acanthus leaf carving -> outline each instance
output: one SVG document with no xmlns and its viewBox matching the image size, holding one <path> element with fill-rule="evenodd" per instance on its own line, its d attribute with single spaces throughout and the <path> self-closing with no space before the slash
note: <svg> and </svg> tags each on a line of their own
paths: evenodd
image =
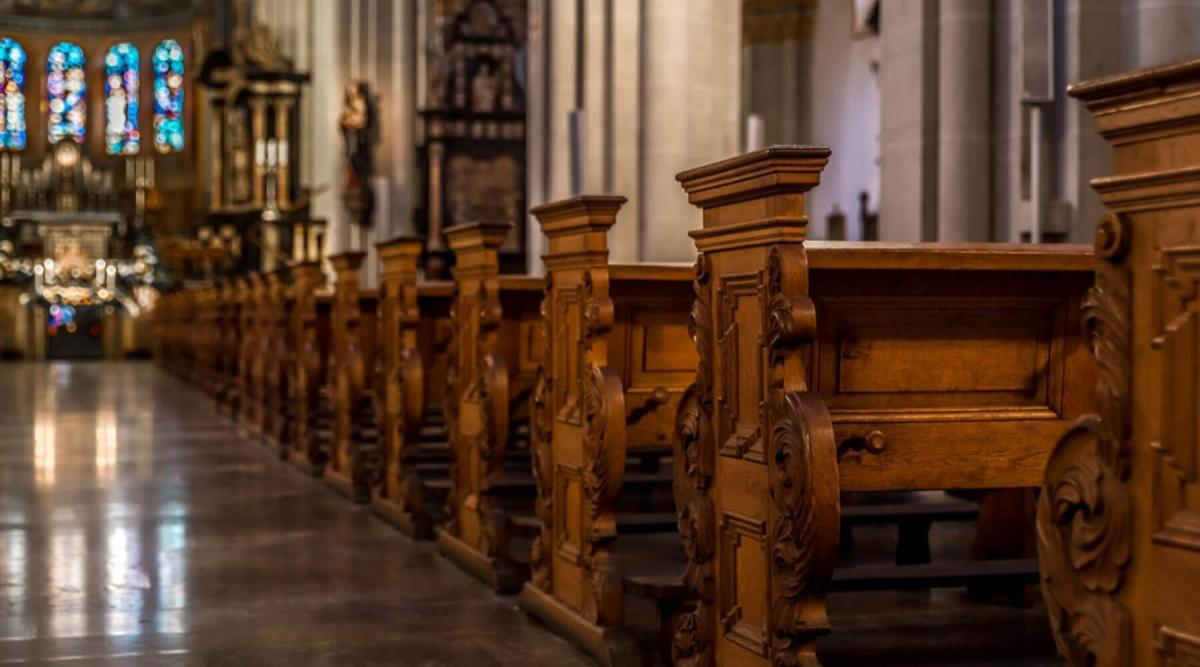
<svg viewBox="0 0 1200 667">
<path fill-rule="evenodd" d="M 553 543 L 553 513 L 552 508 L 553 474 L 552 438 L 553 428 L 553 377 L 550 371 L 553 357 L 553 339 L 549 316 L 553 309 L 553 275 L 546 275 L 540 308 L 543 343 L 543 356 L 539 363 L 534 391 L 532 395 L 531 444 L 532 470 L 537 489 L 536 510 L 540 527 L 531 547 L 531 578 L 533 585 L 544 591 L 549 591 L 551 586 L 551 567 Z"/>
<path fill-rule="evenodd" d="M 1096 233 L 1096 282 L 1084 302 L 1082 318 L 1100 371 L 1095 392 L 1098 414 L 1082 416 L 1054 447 L 1047 464 L 1037 511 L 1038 546 L 1043 594 L 1059 654 L 1070 665 L 1113 667 L 1130 664 L 1130 618 L 1127 610 L 1115 595 L 1121 590 L 1132 549 L 1132 512 L 1127 481 L 1129 476 L 1132 374 L 1130 275 L 1121 264 L 1129 248 L 1129 222 L 1115 213 L 1103 217 Z"/>
<path fill-rule="evenodd" d="M 580 296 L 581 314 L 579 361 L 584 432 L 581 483 L 585 506 L 586 532 L 580 556 L 584 572 L 584 591 L 582 613 L 589 621 L 602 625 L 612 625 L 620 622 L 622 589 L 620 578 L 611 562 L 610 545 L 616 537 L 616 523 L 613 503 L 621 481 L 625 457 L 624 424 L 625 411 L 623 386 L 617 373 L 606 365 L 607 342 L 602 337 L 613 329 L 614 307 L 608 295 L 608 278 L 606 270 L 593 269 L 585 272 Z"/>
<path fill-rule="evenodd" d="M 701 252 L 696 259 L 696 275 L 693 286 L 695 296 L 689 320 L 689 332 L 698 353 L 698 363 L 695 379 L 683 396 L 677 410 L 675 424 L 673 486 L 678 523 L 688 561 L 682 578 L 689 595 L 686 611 L 680 614 L 673 629 L 672 658 L 674 664 L 691 667 L 709 667 L 715 664 L 712 636 L 715 586 L 713 560 L 716 548 L 715 527 L 715 510 L 710 490 L 716 455 L 713 441 L 712 349 L 711 267 L 708 256 Z"/>
<path fill-rule="evenodd" d="M 840 518 L 837 456 L 831 416 L 819 394 L 808 390 L 804 348 L 816 333 L 816 307 L 807 295 L 807 259 L 802 245 L 777 245 L 769 248 L 763 296 L 763 338 L 768 354 L 766 398 L 762 417 L 767 436 L 768 488 L 772 507 L 768 535 L 771 574 L 769 655 L 773 666 L 784 667 L 819 665 L 815 648 L 816 639 L 830 630 L 825 604 L 826 590 L 835 562 Z"/>
</svg>

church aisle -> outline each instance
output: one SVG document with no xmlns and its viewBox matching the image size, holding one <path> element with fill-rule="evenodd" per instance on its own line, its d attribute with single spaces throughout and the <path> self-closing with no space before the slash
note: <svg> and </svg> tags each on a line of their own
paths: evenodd
<svg viewBox="0 0 1200 667">
<path fill-rule="evenodd" d="M 437 555 L 431 544 L 414 543 L 249 442 L 239 440 L 227 419 L 216 415 L 208 399 L 147 363 L 0 364 L 0 557 L 0 664 L 203 665 L 587 665 L 591 661 Z"/>
</svg>

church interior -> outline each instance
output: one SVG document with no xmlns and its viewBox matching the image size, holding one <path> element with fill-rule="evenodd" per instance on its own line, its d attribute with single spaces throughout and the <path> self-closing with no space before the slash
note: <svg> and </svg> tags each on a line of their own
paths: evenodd
<svg viewBox="0 0 1200 667">
<path fill-rule="evenodd" d="M 0 0 L 0 664 L 724 667 L 953 666 L 1200 667 L 1200 45 L 1200 0 Z"/>
</svg>

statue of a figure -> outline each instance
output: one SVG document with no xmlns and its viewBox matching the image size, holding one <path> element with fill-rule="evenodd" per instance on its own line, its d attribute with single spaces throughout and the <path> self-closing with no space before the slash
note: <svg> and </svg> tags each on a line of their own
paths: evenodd
<svg viewBox="0 0 1200 667">
<path fill-rule="evenodd" d="M 374 206 L 374 196 L 371 182 L 373 175 L 373 151 L 378 139 L 378 128 L 374 102 L 367 83 L 359 81 L 346 84 L 344 102 L 339 121 L 344 144 L 347 166 L 343 197 L 346 206 L 359 224 L 365 226 L 370 225 Z"/>
</svg>

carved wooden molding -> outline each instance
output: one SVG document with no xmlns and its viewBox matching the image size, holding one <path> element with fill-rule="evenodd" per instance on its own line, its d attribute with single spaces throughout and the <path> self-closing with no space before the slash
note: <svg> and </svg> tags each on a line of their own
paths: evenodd
<svg viewBox="0 0 1200 667">
<path fill-rule="evenodd" d="M 764 339 L 768 357 L 766 400 L 762 422 L 767 432 L 768 483 L 772 510 L 768 541 L 771 566 L 770 654 L 773 665 L 817 665 L 815 639 L 830 630 L 825 604 L 826 589 L 835 563 L 840 518 L 837 452 L 831 417 L 819 394 L 807 388 L 806 348 L 817 334 L 815 305 L 807 294 L 807 259 L 802 244 L 781 244 L 770 247 L 763 293 Z"/>
<path fill-rule="evenodd" d="M 673 486 L 679 527 L 688 561 L 683 580 L 692 600 L 690 609 L 679 616 L 674 629 L 671 658 L 675 664 L 702 667 L 714 664 L 712 619 L 715 591 L 713 560 L 715 553 L 715 509 L 710 491 L 715 464 L 712 417 L 713 401 L 711 392 L 712 352 L 711 272 L 707 256 L 701 252 L 696 261 L 695 298 L 689 320 L 689 330 L 699 356 L 695 381 L 684 394 L 676 413 Z"/>
<path fill-rule="evenodd" d="M 1100 221 L 1096 236 L 1096 282 L 1083 305 L 1083 318 L 1100 371 L 1095 396 L 1099 414 L 1083 416 L 1057 443 L 1048 461 L 1037 516 L 1039 555 L 1045 601 L 1060 656 L 1070 664 L 1104 667 L 1130 664 L 1130 616 L 1118 597 L 1131 556 L 1133 527 L 1128 486 L 1132 397 L 1132 360 L 1130 294 L 1131 278 L 1124 264 L 1130 238 L 1129 222 L 1119 215 L 1109 214 Z"/>
<path fill-rule="evenodd" d="M 553 500 L 553 454 L 552 450 L 554 381 L 551 371 L 553 360 L 553 340 L 549 316 L 553 308 L 553 276 L 548 274 L 545 278 L 543 294 L 540 310 L 544 344 L 542 357 L 537 372 L 537 379 L 532 397 L 531 442 L 532 471 L 537 487 L 536 511 L 540 525 L 539 534 L 535 537 L 531 549 L 531 580 L 533 585 L 544 591 L 550 591 L 554 526 Z"/>
<path fill-rule="evenodd" d="M 457 448 L 452 445 L 457 439 L 458 419 L 460 394 L 459 385 L 459 369 L 458 338 L 460 331 L 458 314 L 461 310 L 459 302 L 460 295 L 458 283 L 454 282 L 452 290 L 448 316 L 448 350 L 446 358 L 445 385 L 443 403 L 443 407 L 447 438 L 450 443 L 449 478 L 450 486 L 443 504 L 443 529 L 454 535 L 459 535 L 458 513 L 461 491 L 458 481 L 459 469 L 462 465 Z"/>
<path fill-rule="evenodd" d="M 602 625 L 619 625 L 622 615 L 622 586 L 620 578 L 611 561 L 610 547 L 616 536 L 615 500 L 621 485 L 626 452 L 624 388 L 618 373 L 607 365 L 607 335 L 614 325 L 614 305 L 609 295 L 608 271 L 597 267 L 585 272 L 580 290 L 579 376 L 584 431 L 581 487 L 584 507 L 584 532 L 581 554 L 584 590 L 581 614 L 590 622 Z"/>
</svg>

